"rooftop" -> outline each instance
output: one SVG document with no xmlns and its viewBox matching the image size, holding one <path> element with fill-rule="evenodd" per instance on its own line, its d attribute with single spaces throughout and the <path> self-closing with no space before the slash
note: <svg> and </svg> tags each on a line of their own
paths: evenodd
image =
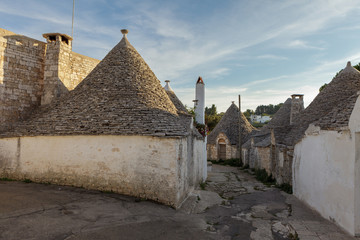
<svg viewBox="0 0 360 240">
<path fill-rule="evenodd" d="M 179 115 L 177 107 L 173 103 L 155 75 L 137 51 L 129 42 L 126 37 L 126 32 L 121 40 L 80 84 L 72 91 L 48 105 L 40 108 L 27 119 L 16 124 L 15 128 L 0 134 L 1 137 L 17 136 L 62 135 L 134 135 L 165 136 L 181 136 L 188 135 L 191 117 L 183 114 Z"/>
</svg>

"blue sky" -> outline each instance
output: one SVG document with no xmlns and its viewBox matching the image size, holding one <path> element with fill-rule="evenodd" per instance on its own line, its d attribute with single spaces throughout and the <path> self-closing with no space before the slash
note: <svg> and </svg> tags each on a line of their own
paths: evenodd
<svg viewBox="0 0 360 240">
<path fill-rule="evenodd" d="M 195 83 L 198 76 L 202 76 L 206 85 L 206 105 L 216 104 L 219 111 L 225 111 L 233 101 L 237 101 L 238 94 L 242 95 L 242 110 L 253 109 L 262 104 L 276 104 L 285 101 L 291 94 L 298 93 L 304 94 L 305 105 L 309 104 L 316 95 L 320 86 L 328 81 L 351 60 L 353 65 L 360 63 L 360 26 L 357 22 L 360 18 L 360 8 L 357 0 L 300 0 L 296 1 L 274 0 L 206 0 L 139 1 L 135 0 L 76 0 L 73 51 L 101 60 L 121 38 L 120 29 L 125 28 L 129 29 L 128 39 L 150 66 L 163 85 L 165 80 L 171 80 L 171 85 L 178 97 L 188 106 L 193 105 Z M 59 32 L 71 35 L 72 0 L 53 1 L 39 0 L 0 0 L 0 27 L 24 35 L 43 41 L 42 33 Z"/>
</svg>

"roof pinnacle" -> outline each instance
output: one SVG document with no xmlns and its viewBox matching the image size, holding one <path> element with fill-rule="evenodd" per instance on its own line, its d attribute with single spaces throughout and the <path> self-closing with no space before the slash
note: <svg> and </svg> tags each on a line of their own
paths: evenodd
<svg viewBox="0 0 360 240">
<path fill-rule="evenodd" d="M 123 34 L 123 38 L 124 36 L 125 38 L 128 33 L 129 32 L 128 29 L 121 29 L 121 33 Z"/>
</svg>

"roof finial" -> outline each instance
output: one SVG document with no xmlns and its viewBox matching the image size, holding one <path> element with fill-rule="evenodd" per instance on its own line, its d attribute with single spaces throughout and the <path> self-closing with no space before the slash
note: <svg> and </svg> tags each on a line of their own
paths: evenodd
<svg viewBox="0 0 360 240">
<path fill-rule="evenodd" d="M 351 62 L 352 61 L 348 61 L 347 64 L 346 68 L 347 67 L 352 67 Z"/>
<path fill-rule="evenodd" d="M 165 80 L 166 85 L 165 85 L 164 89 L 167 91 L 172 91 L 173 93 L 173 89 L 171 88 L 169 82 L 170 84 L 170 80 Z"/>
<path fill-rule="evenodd" d="M 126 29 L 121 29 L 121 33 L 123 34 L 123 37 L 127 37 L 125 36 L 127 35 L 129 31 Z"/>
</svg>

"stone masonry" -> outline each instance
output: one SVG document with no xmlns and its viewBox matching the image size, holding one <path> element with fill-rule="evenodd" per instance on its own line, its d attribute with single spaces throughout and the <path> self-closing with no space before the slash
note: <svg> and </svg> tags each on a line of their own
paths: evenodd
<svg viewBox="0 0 360 240">
<path fill-rule="evenodd" d="M 99 62 L 98 60 L 72 52 L 71 43 L 72 38 L 64 34 L 44 34 L 47 39 L 47 43 L 24 36 L 16 34 L 10 31 L 0 28 L 0 130 L 8 129 L 16 120 L 27 118 L 30 113 L 42 103 L 50 103 L 53 97 L 58 97 L 63 93 L 73 89 L 86 77 Z M 44 91 L 48 91 L 47 95 Z"/>
<path fill-rule="evenodd" d="M 4 29 L 0 29 L 0 117 L 0 127 L 9 122 L 20 118 L 40 104 L 43 85 L 44 65 L 44 60 L 46 44 L 42 42 L 23 36 L 11 32 Z"/>
</svg>

